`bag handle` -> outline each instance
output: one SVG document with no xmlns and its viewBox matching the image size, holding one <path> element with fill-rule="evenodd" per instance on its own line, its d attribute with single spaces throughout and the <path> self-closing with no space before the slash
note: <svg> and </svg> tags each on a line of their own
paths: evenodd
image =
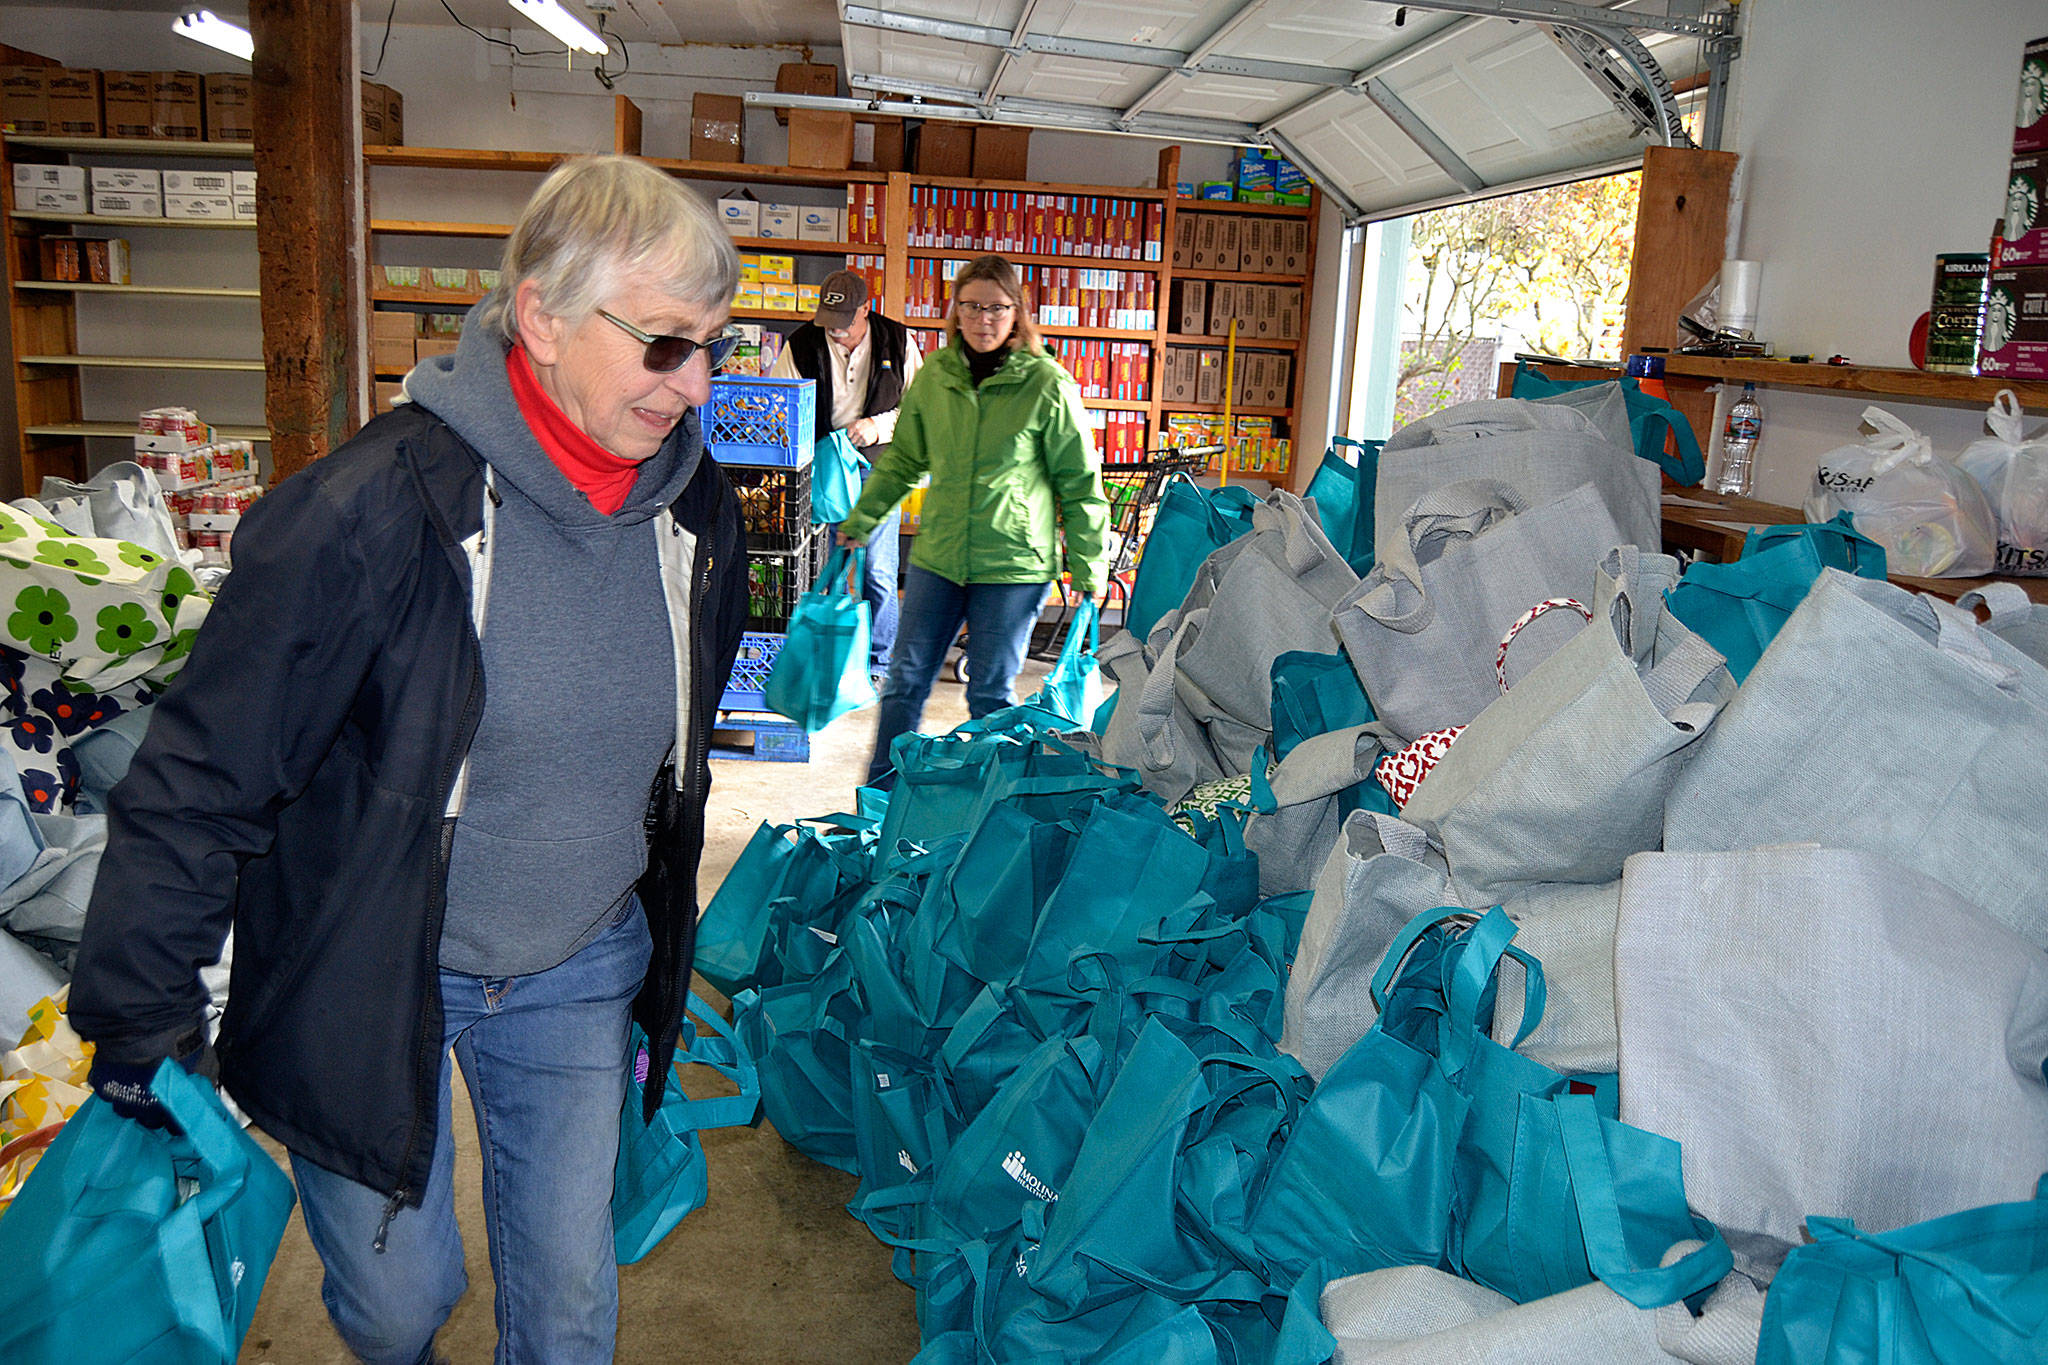
<svg viewBox="0 0 2048 1365">
<path fill-rule="evenodd" d="M 1386 993 L 1405 960 L 1421 940 L 1439 924 L 1453 920 L 1473 920 L 1477 912 L 1464 907 L 1446 906 L 1420 912 L 1407 923 L 1389 946 L 1369 985 L 1369 992 L 1376 1012 L 1383 1012 Z"/>
<path fill-rule="evenodd" d="M 1553 1097 L 1589 1268 L 1602 1283 L 1638 1308 L 1652 1309 L 1681 1300 L 1719 1283 L 1732 1269 L 1732 1253 L 1716 1226 L 1696 1215 L 1687 1213 L 1701 1245 L 1666 1266 L 1639 1266 L 1631 1255 L 1624 1230 L 1611 1158 L 1602 1127 L 1605 1122 L 1592 1096 L 1565 1094 Z"/>
<path fill-rule="evenodd" d="M 2016 393 L 2009 388 L 2000 390 L 1987 410 L 1985 424 L 1994 437 L 2007 446 L 2021 446 L 2024 441 L 2023 413 Z"/>
<path fill-rule="evenodd" d="M 1092 595 L 1083 598 L 1068 626 L 1063 646 L 1053 671 L 1055 675 L 1075 670 L 1083 653 L 1093 656 L 1099 647 L 1099 607 Z"/>
<path fill-rule="evenodd" d="M 1933 457 L 1931 442 L 1908 423 L 1876 405 L 1869 405 L 1862 414 L 1862 421 L 1874 428 L 1876 435 L 1865 443 L 1869 448 L 1883 452 L 1871 467 L 1874 475 L 1882 474 L 1904 462 L 1926 465 Z"/>
<path fill-rule="evenodd" d="M 1519 929 L 1498 905 L 1486 911 L 1466 937 L 1457 958 L 1448 994 L 1448 1032 L 1443 1044 L 1443 1059 L 1453 1072 L 1462 1071 L 1470 1055 L 1472 1039 L 1480 1031 L 1479 1016 L 1486 989 L 1495 979 L 1502 956 L 1512 957 L 1524 966 L 1524 1007 L 1521 1025 L 1508 1047 L 1519 1048 L 1540 1024 L 1547 1002 L 1547 985 L 1541 963 L 1533 956 L 1511 944 Z"/>
<path fill-rule="evenodd" d="M 2034 604 L 2024 588 L 2012 582 L 1992 582 L 1957 597 L 1957 606 L 1972 613 L 1981 605 L 1989 614 L 1988 626 L 1994 633 L 2010 628 L 2031 616 Z"/>
<path fill-rule="evenodd" d="M 718 1048 L 700 1046 L 707 1041 L 699 1035 L 685 1053 L 678 1053 L 670 1070 L 685 1063 L 709 1066 L 738 1085 L 740 1094 L 696 1099 L 683 1094 L 679 1087 L 669 1087 L 669 1093 L 679 1097 L 682 1114 L 697 1131 L 743 1126 L 752 1122 L 759 1108 L 760 1086 L 756 1063 L 730 1024 L 694 991 L 689 992 L 689 1017 L 710 1026 L 713 1034 L 725 1046 Z"/>
<path fill-rule="evenodd" d="M 820 574 L 823 595 L 857 597 L 858 593 L 849 584 L 849 576 L 857 580 L 860 576 L 866 551 L 864 546 L 834 545 Z"/>
</svg>

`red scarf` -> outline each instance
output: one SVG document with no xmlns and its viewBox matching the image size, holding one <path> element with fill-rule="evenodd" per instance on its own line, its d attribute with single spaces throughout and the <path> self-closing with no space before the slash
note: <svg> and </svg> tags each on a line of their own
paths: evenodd
<svg viewBox="0 0 2048 1365">
<path fill-rule="evenodd" d="M 569 482 L 586 496 L 599 512 L 614 515 L 629 497 L 641 465 L 609 452 L 573 423 L 543 389 L 522 346 L 515 344 L 507 353 L 507 374 L 517 405 L 537 441 Z"/>
</svg>

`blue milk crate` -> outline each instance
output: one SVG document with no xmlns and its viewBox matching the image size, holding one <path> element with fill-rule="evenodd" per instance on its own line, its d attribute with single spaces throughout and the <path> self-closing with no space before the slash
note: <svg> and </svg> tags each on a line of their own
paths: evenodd
<svg viewBox="0 0 2048 1365">
<path fill-rule="evenodd" d="M 809 736 L 801 726 L 777 715 L 722 712 L 716 720 L 711 757 L 747 761 L 808 762 L 810 754 Z"/>
<path fill-rule="evenodd" d="M 723 463 L 795 468 L 810 464 L 814 454 L 815 382 L 808 379 L 713 377 L 710 399 L 701 411 L 704 439 L 716 459 Z"/>
<path fill-rule="evenodd" d="M 719 704 L 721 710 L 746 711 L 766 711 L 765 690 L 769 675 L 786 637 L 782 634 L 744 632 L 732 671 Z"/>
</svg>

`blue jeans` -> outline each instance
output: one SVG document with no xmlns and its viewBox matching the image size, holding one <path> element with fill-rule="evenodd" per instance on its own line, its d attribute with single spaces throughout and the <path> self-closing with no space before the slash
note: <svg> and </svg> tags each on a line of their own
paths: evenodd
<svg viewBox="0 0 2048 1365">
<path fill-rule="evenodd" d="M 630 898 L 619 919 L 564 963 L 529 976 L 489 979 L 442 970 L 440 977 L 446 1040 L 461 1065 L 478 1122 L 484 1169 L 483 1198 L 496 1297 L 497 1365 L 592 1365 L 613 1360 L 617 1318 L 617 1271 L 610 1213 L 632 1000 L 642 984 L 653 944 L 638 898 Z M 422 1204 L 391 1216 L 383 1252 L 373 1249 L 388 1196 L 291 1155 L 308 1234 L 325 1267 L 322 1297 L 343 1343 L 368 1365 L 411 1365 L 431 1359 L 433 1338 L 468 1285 L 453 1203 L 450 1076 L 444 1054 L 433 1162 Z"/>
<path fill-rule="evenodd" d="M 899 580 L 900 536 L 902 515 L 900 504 L 875 527 L 866 540 L 865 573 L 862 596 L 871 608 L 871 664 L 874 671 L 886 670 L 891 664 L 893 647 L 898 634 L 900 613 Z"/>
<path fill-rule="evenodd" d="M 889 673 L 881 690 L 877 737 L 867 777 L 870 786 L 891 770 L 890 747 L 898 736 L 916 729 L 929 693 L 963 622 L 968 630 L 966 695 L 971 716 L 977 718 L 1013 704 L 1012 685 L 1022 663 L 1048 584 L 958 584 L 912 563 L 906 575 L 902 620 Z"/>
</svg>

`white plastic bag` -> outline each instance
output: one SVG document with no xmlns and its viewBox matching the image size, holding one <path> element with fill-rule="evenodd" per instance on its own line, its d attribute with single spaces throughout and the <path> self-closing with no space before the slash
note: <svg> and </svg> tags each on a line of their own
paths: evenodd
<svg viewBox="0 0 2048 1365">
<path fill-rule="evenodd" d="M 2023 416 L 2015 393 L 2002 389 L 1985 417 L 1990 436 L 1974 442 L 1961 453 L 1956 463 L 1982 486 L 1995 518 L 1997 531 L 1997 572 L 2011 575 L 2048 576 L 2048 427 L 2027 440 L 2023 433 Z"/>
<path fill-rule="evenodd" d="M 1860 444 L 1845 446 L 1823 456 L 1815 472 L 1813 493 L 1803 505 L 1809 522 L 1825 522 L 1844 509 L 1853 514 L 1855 529 L 1884 546 L 1890 573 L 1917 577 L 1985 575 L 1992 572 L 1996 561 L 1996 523 L 1989 503 L 1977 481 L 1935 454 L 1927 437 L 1885 410 L 1873 405 L 1865 409 L 1861 419 L 1877 433 Z"/>
</svg>

